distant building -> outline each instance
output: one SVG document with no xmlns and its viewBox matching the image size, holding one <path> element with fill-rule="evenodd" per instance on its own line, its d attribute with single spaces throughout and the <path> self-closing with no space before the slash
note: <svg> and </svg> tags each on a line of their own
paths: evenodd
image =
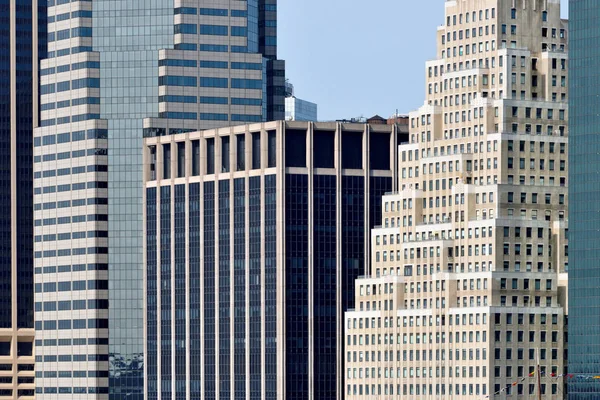
<svg viewBox="0 0 600 400">
<path fill-rule="evenodd" d="M 317 104 L 295 97 L 293 84 L 286 80 L 285 117 L 286 121 L 317 121 Z"/>
</svg>

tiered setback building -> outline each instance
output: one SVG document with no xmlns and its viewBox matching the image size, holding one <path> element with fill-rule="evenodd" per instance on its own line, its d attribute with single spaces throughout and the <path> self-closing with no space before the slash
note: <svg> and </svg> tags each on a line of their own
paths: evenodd
<svg viewBox="0 0 600 400">
<path fill-rule="evenodd" d="M 276 58 L 276 0 L 147 1 L 129 0 L 118 1 L 104 0 L 83 1 L 51 0 L 48 4 L 48 56 L 41 61 L 41 121 L 34 138 L 35 222 L 36 395 L 40 398 L 64 396 L 139 400 L 143 398 L 143 205 L 142 153 L 144 136 L 157 136 L 242 123 L 284 118 L 284 63 Z"/>
<path fill-rule="evenodd" d="M 538 393 L 537 382 L 530 374 L 540 365 L 542 399 L 564 399 L 564 379 L 551 376 L 563 374 L 566 364 L 566 314 L 568 254 L 567 237 L 567 21 L 561 20 L 559 0 L 462 0 L 445 2 L 446 21 L 438 30 L 437 59 L 426 64 L 427 81 L 426 104 L 410 116 L 410 143 L 399 146 L 399 193 L 384 196 L 382 225 L 371 232 L 372 257 L 369 276 L 356 281 L 355 308 L 346 313 L 345 395 L 347 399 L 374 398 L 440 399 L 527 398 Z"/>
<path fill-rule="evenodd" d="M 147 398 L 164 399 L 308 399 L 343 399 L 343 310 L 354 307 L 354 284 L 357 277 L 365 274 L 370 242 L 368 232 L 381 217 L 382 194 L 395 190 L 398 143 L 408 140 L 406 134 L 398 136 L 396 126 L 328 123 L 272 122 L 146 139 L 144 152 L 145 208 L 145 336 Z"/>
</svg>

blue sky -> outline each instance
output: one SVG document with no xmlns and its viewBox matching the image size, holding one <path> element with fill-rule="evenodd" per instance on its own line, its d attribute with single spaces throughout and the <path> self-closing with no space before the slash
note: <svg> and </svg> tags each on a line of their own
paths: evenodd
<svg viewBox="0 0 600 400">
<path fill-rule="evenodd" d="M 437 26 L 443 23 L 444 14 L 443 0 L 278 0 L 278 56 L 286 61 L 286 75 L 294 85 L 297 97 L 318 103 L 319 109 L 319 120 L 331 120 L 379 114 L 384 117 L 390 116 L 397 109 L 404 114 L 420 106 L 424 99 L 424 83 L 425 61 L 435 56 L 435 35 Z M 562 0 L 563 17 L 567 16 L 567 0 Z"/>
</svg>

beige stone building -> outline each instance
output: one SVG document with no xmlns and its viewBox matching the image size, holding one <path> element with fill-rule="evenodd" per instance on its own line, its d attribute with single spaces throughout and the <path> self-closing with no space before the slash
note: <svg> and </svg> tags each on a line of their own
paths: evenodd
<svg viewBox="0 0 600 400">
<path fill-rule="evenodd" d="M 565 399 L 563 382 L 551 374 L 562 374 L 566 365 L 566 302 L 568 259 L 567 232 L 567 136 L 567 21 L 561 20 L 559 0 L 459 0 L 445 2 L 446 19 L 437 32 L 437 58 L 426 63 L 426 103 L 410 115 L 410 142 L 399 146 L 399 192 L 383 196 L 383 224 L 371 232 L 372 260 L 368 276 L 356 281 L 355 309 L 346 311 L 345 398 L 468 399 L 529 399 L 541 391 L 543 399 Z"/>
</svg>

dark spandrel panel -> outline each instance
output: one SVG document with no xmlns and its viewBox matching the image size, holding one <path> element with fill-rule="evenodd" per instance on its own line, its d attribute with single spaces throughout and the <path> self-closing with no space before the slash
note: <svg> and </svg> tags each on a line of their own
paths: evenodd
<svg viewBox="0 0 600 400">
<path fill-rule="evenodd" d="M 160 344 L 159 348 L 160 352 L 161 375 L 161 396 L 164 398 L 170 398 L 173 390 L 172 385 L 173 366 L 172 363 L 172 329 L 171 329 L 173 317 L 172 313 L 171 284 L 171 261 L 172 257 L 171 248 L 171 236 L 172 232 L 171 227 L 171 186 L 162 186 L 160 190 L 160 260 L 161 264 L 160 273 L 160 281 L 161 287 L 160 296 L 161 306 L 160 310 L 161 330 Z"/>
<path fill-rule="evenodd" d="M 230 290 L 231 286 L 230 277 L 230 256 L 231 252 L 230 245 L 230 180 L 220 180 L 218 183 L 219 194 L 218 201 L 218 222 L 219 254 L 219 289 L 219 358 L 219 398 L 231 398 L 231 346 L 232 346 L 230 334 L 231 327 L 230 308 Z"/>
<path fill-rule="evenodd" d="M 204 385 L 205 389 L 204 396 L 205 399 L 216 399 L 216 369 L 215 314 L 215 223 L 215 187 L 214 182 L 204 182 L 204 219 L 203 223 L 204 229 L 204 323 Z"/>
<path fill-rule="evenodd" d="M 276 180 L 276 175 L 267 175 L 265 178 L 265 205 L 264 209 L 265 215 L 265 311 L 265 383 L 266 399 L 273 400 L 277 399 L 277 316 L 277 238 L 276 225 L 277 221 L 276 214 L 277 208 L 276 193 L 277 189 Z"/>
<path fill-rule="evenodd" d="M 370 138 L 369 156 L 370 162 L 370 168 L 374 170 L 388 170 L 391 168 L 390 161 L 390 133 L 379 133 L 371 132 L 369 136 Z"/>
<path fill-rule="evenodd" d="M 363 132 L 358 132 L 344 131 L 342 134 L 342 169 L 363 169 Z"/>
<path fill-rule="evenodd" d="M 174 256 L 175 266 L 175 307 L 176 313 L 174 317 L 175 329 L 175 362 L 174 366 L 175 378 L 175 398 L 178 400 L 186 400 L 186 395 L 187 378 L 186 371 L 187 368 L 186 357 L 188 350 L 186 346 L 186 261 L 185 253 L 186 245 L 185 236 L 186 216 L 185 212 L 186 192 L 185 185 L 180 184 L 175 186 L 174 211 L 174 242 L 175 252 Z"/>
<path fill-rule="evenodd" d="M 303 400 L 308 398 L 308 298 L 308 177 L 304 175 L 289 175 L 285 179 L 285 217 L 286 241 L 285 278 L 286 294 L 285 298 L 286 316 L 286 399 Z"/>
<path fill-rule="evenodd" d="M 596 376 L 600 370 L 600 262 L 600 232 L 598 228 L 600 224 L 600 188 L 598 184 L 598 173 L 600 169 L 600 116 L 597 111 L 600 107 L 600 30 L 597 23 L 600 18 L 600 3 L 595 1 L 570 0 L 569 5 L 569 92 L 569 313 L 568 373 Z M 600 380 L 568 379 L 569 399 L 577 400 L 600 399 Z"/>
<path fill-rule="evenodd" d="M 335 132 L 331 131 L 314 131 L 313 135 L 314 167 L 317 168 L 334 168 L 335 160 Z"/>
<path fill-rule="evenodd" d="M 249 354 L 250 358 L 249 362 L 250 370 L 250 398 L 260 398 L 262 389 L 261 384 L 261 371 L 262 365 L 261 354 L 262 350 L 261 305 L 261 282 L 262 278 L 261 265 L 261 246 L 262 242 L 261 233 L 261 177 L 249 177 L 249 225 L 251 228 L 249 234 L 249 300 L 250 304 L 249 313 L 249 325 L 250 333 Z"/>
<path fill-rule="evenodd" d="M 17 65 L 16 84 L 16 147 L 17 169 L 16 173 L 17 193 L 12 195 L 17 197 L 17 241 L 16 245 L 17 253 L 17 326 L 21 328 L 34 328 L 33 277 L 33 173 L 32 169 L 33 159 L 32 151 L 33 147 L 33 104 L 40 99 L 33 97 L 33 65 L 39 61 L 34 59 L 32 25 L 34 15 L 30 1 L 18 0 L 16 4 L 17 19 L 16 30 L 16 61 Z M 39 46 L 40 55 L 45 57 L 45 36 Z M 40 29 L 45 31 L 45 17 L 39 23 Z"/>
<path fill-rule="evenodd" d="M 157 305 L 157 248 L 156 244 L 157 234 L 157 205 L 156 188 L 148 188 L 146 191 L 146 255 L 147 293 L 147 307 L 146 312 L 147 322 L 146 326 L 147 338 L 147 348 L 146 357 L 148 380 L 148 399 L 153 400 L 158 398 L 157 372 L 158 360 L 158 355 L 157 348 L 158 344 L 157 331 L 157 318 L 158 314 Z"/>
<path fill-rule="evenodd" d="M 285 134 L 285 149 L 286 167 L 306 167 L 306 158 L 307 152 L 306 137 L 307 131 L 305 130 L 286 129 Z"/>
<path fill-rule="evenodd" d="M 10 210 L 11 204 L 11 159 L 10 155 L 11 139 L 10 120 L 11 122 L 10 105 L 11 92 L 10 87 L 10 37 L 9 32 L 10 22 L 9 3 L 5 1 L 4 6 L 0 14 L 0 26 L 4 27 L 0 40 L 0 195 L 0 206 L 2 210 Z M 0 328 L 11 328 L 11 323 L 11 233 L 11 214 L 3 211 L 0 215 Z"/>
<path fill-rule="evenodd" d="M 342 218 L 341 222 L 342 226 L 342 312 L 355 308 L 355 280 L 360 276 L 365 274 L 365 207 L 364 178 L 359 176 L 342 176 Z M 343 324 L 341 332 L 345 332 Z M 346 322 L 342 317 L 342 324 Z M 342 346 L 346 343 L 342 339 Z"/>
<path fill-rule="evenodd" d="M 384 194 L 393 190 L 393 185 L 392 178 L 384 177 L 370 177 L 369 204 L 369 226 L 372 230 L 374 226 L 381 225 L 382 217 L 382 198 Z"/>
<path fill-rule="evenodd" d="M 234 383 L 234 398 L 237 400 L 246 400 L 246 323 L 247 319 L 246 310 L 246 224 L 246 201 L 245 184 L 246 182 L 244 178 L 238 178 L 234 180 L 234 313 Z"/>
<path fill-rule="evenodd" d="M 201 347 L 202 342 L 200 313 L 201 309 L 201 270 L 200 259 L 201 239 L 200 234 L 201 230 L 200 215 L 201 204 L 200 197 L 200 185 L 196 183 L 189 184 L 189 213 L 188 217 L 189 231 L 189 265 L 190 327 L 190 395 L 192 400 L 200 400 L 201 396 L 201 368 L 202 364 Z"/>
<path fill-rule="evenodd" d="M 314 279 L 313 284 L 314 301 L 313 305 L 314 321 L 313 341 L 314 349 L 314 399 L 331 399 L 336 397 L 337 315 L 337 276 L 336 265 L 337 255 L 336 246 L 337 242 L 336 231 L 336 177 L 328 175 L 314 175 L 313 202 L 314 206 L 313 227 L 313 235 L 314 239 L 313 250 Z"/>
</svg>

